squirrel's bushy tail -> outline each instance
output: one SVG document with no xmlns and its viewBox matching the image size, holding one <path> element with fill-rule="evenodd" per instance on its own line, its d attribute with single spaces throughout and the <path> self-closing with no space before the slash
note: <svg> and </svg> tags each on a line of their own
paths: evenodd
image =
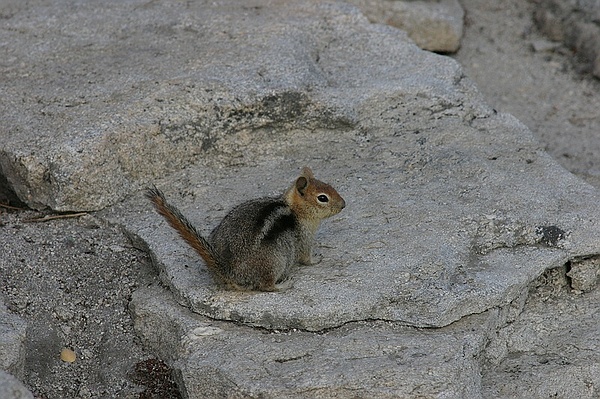
<svg viewBox="0 0 600 399">
<path fill-rule="evenodd" d="M 179 234 L 203 259 L 212 275 L 222 284 L 228 285 L 227 279 L 222 275 L 218 257 L 214 250 L 207 240 L 199 234 L 195 228 L 179 210 L 167 202 L 162 192 L 156 186 L 148 189 L 145 194 L 147 198 L 151 200 L 157 212 L 164 217 L 167 221 Z"/>
</svg>

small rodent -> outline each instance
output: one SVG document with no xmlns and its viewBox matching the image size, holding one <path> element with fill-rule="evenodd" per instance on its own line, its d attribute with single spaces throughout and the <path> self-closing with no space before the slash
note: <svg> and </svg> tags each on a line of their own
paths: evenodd
<svg viewBox="0 0 600 399">
<path fill-rule="evenodd" d="M 251 200 L 234 207 L 205 240 L 177 208 L 167 202 L 162 192 L 155 187 L 147 190 L 146 195 L 153 203 L 155 208 L 193 249 L 202 257 L 214 279 L 227 289 L 242 290 L 277 291 L 276 284 L 288 278 L 291 268 L 297 263 L 308 265 L 312 263 L 311 248 L 315 234 L 322 220 L 338 213 L 345 207 L 345 201 L 333 187 L 315 178 L 310 168 L 304 167 L 301 174 L 284 194 L 278 197 L 268 197 Z"/>
</svg>

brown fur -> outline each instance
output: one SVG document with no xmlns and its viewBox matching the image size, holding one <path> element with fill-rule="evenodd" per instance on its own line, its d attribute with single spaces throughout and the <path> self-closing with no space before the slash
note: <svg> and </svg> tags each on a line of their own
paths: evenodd
<svg viewBox="0 0 600 399">
<path fill-rule="evenodd" d="M 315 233 L 321 221 L 340 212 L 345 206 L 345 202 L 333 187 L 316 179 L 309 168 L 304 168 L 301 174 L 287 191 L 280 197 L 255 199 L 241 204 L 232 209 L 212 232 L 208 239 L 203 238 L 186 218 L 173 206 L 168 203 L 161 191 L 156 188 L 148 189 L 146 195 L 153 203 L 156 209 L 191 247 L 200 255 L 217 282 L 229 289 L 244 290 L 277 291 L 275 284 L 288 278 L 291 269 L 296 263 L 311 264 L 311 248 Z"/>
</svg>

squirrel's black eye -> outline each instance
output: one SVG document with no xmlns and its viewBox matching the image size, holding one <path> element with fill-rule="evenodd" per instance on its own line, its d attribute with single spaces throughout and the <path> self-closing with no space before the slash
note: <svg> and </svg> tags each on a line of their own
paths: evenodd
<svg viewBox="0 0 600 399">
<path fill-rule="evenodd" d="M 328 196 L 324 194 L 322 194 L 317 196 L 318 201 L 322 203 L 327 203 L 329 200 Z"/>
</svg>

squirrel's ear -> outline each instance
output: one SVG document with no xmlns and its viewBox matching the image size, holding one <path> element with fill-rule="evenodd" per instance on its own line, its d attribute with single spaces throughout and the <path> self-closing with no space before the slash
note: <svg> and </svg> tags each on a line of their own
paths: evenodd
<svg viewBox="0 0 600 399">
<path fill-rule="evenodd" d="M 314 177 L 314 176 L 311 169 L 308 167 L 303 167 L 302 171 L 301 176 L 303 176 L 309 179 L 315 178 Z"/>
<path fill-rule="evenodd" d="M 303 196 L 309 184 L 307 177 L 303 176 L 299 176 L 301 177 L 298 177 L 295 183 L 295 186 L 298 192 Z"/>
</svg>

